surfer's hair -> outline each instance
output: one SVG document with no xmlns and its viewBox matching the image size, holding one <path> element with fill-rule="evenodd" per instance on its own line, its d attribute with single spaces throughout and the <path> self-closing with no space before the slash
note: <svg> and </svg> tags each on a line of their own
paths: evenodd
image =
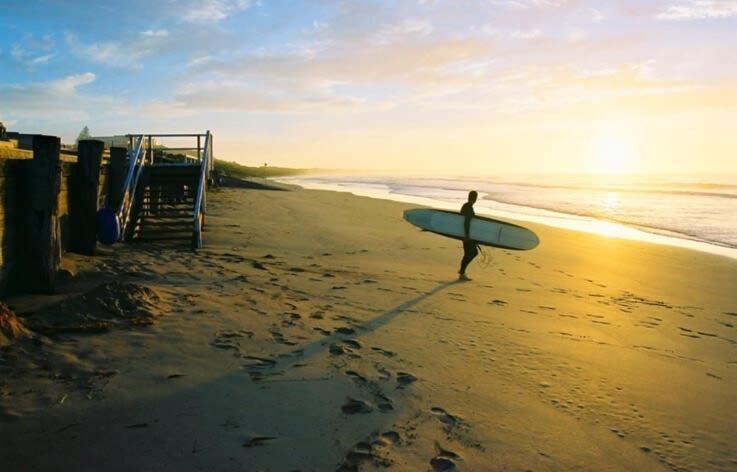
<svg viewBox="0 0 737 472">
<path fill-rule="evenodd" d="M 469 201 L 478 199 L 477 198 L 478 194 L 475 190 L 471 190 L 468 195 L 468 199 Z"/>
</svg>

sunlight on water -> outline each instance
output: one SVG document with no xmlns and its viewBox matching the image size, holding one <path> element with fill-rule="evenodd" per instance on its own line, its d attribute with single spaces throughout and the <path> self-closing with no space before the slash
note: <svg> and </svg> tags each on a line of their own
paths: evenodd
<svg viewBox="0 0 737 472">
<path fill-rule="evenodd" d="M 605 195 L 604 206 L 605 210 L 609 211 L 613 211 L 617 208 L 619 203 L 619 199 L 616 193 L 610 192 Z"/>
<path fill-rule="evenodd" d="M 737 212 L 737 179 L 689 180 L 663 177 L 648 179 L 610 176 L 604 179 L 581 176 L 571 176 L 559 178 L 503 180 L 499 178 L 452 178 L 325 175 L 279 179 L 308 188 L 349 192 L 358 195 L 392 200 L 457 211 L 465 200 L 468 189 L 477 189 L 480 197 L 476 205 L 477 214 L 537 223 L 612 237 L 644 241 L 697 250 L 737 259 L 737 222 L 730 216 Z"/>
<path fill-rule="evenodd" d="M 601 235 L 612 237 L 618 237 L 623 238 L 627 237 L 628 232 L 628 228 L 625 226 L 605 221 L 592 221 L 591 226 L 591 231 Z"/>
</svg>

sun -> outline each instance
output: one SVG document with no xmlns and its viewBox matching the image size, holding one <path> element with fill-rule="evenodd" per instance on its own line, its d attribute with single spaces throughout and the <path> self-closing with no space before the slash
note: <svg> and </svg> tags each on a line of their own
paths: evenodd
<svg viewBox="0 0 737 472">
<path fill-rule="evenodd" d="M 598 134 L 593 142 L 594 172 L 604 174 L 619 174 L 631 172 L 634 164 L 634 149 L 631 138 L 627 134 L 617 130 L 607 130 Z"/>
</svg>

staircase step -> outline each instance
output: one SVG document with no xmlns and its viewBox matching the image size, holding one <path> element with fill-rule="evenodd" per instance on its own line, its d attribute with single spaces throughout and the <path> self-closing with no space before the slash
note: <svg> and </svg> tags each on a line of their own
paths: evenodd
<svg viewBox="0 0 737 472">
<path fill-rule="evenodd" d="M 194 219 L 194 213 L 190 210 L 188 211 L 177 212 L 147 211 L 143 211 L 138 215 L 144 218 L 151 219 Z"/>
<path fill-rule="evenodd" d="M 169 235 L 163 234 L 165 235 L 157 235 L 135 236 L 131 241 L 142 241 L 140 242 L 149 241 L 153 241 L 176 240 L 183 240 L 192 241 L 192 234 L 186 235 Z"/>
<path fill-rule="evenodd" d="M 146 221 L 137 226 L 137 229 L 149 229 L 158 231 L 161 230 L 167 230 L 188 231 L 193 232 L 194 222 L 192 221 L 172 222 L 150 221 Z"/>
</svg>

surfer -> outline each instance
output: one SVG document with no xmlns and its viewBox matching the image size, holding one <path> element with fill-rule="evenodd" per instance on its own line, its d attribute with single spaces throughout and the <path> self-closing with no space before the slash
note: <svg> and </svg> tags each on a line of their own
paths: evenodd
<svg viewBox="0 0 737 472">
<path fill-rule="evenodd" d="M 473 206 L 477 199 L 477 191 L 469 191 L 468 200 L 462 207 L 460 212 L 464 217 L 464 236 L 463 243 L 464 255 L 461 261 L 459 273 L 459 280 L 464 281 L 472 280 L 466 275 L 466 268 L 470 263 L 478 254 L 477 243 L 470 239 L 470 227 L 471 221 L 475 214 Z"/>
</svg>

